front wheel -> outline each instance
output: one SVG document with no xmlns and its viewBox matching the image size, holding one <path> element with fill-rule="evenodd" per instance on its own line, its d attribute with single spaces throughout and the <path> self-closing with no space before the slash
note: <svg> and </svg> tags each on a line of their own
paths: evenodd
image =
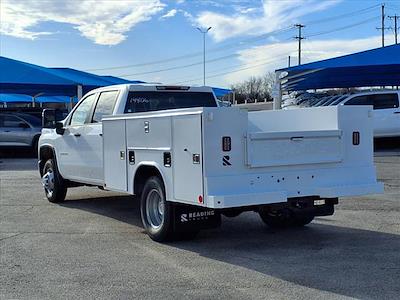
<svg viewBox="0 0 400 300">
<path fill-rule="evenodd" d="M 156 176 L 153 176 L 148 179 L 145 184 L 141 196 L 141 201 L 140 205 L 141 211 L 141 217 L 143 225 L 151 239 L 160 242 L 171 240 L 173 237 L 173 211 L 171 203 L 166 200 L 164 184 L 160 178 Z"/>
<path fill-rule="evenodd" d="M 67 191 L 67 187 L 65 185 L 64 181 L 61 176 L 58 172 L 54 159 L 48 159 L 44 165 L 43 169 L 42 184 L 44 188 L 46 197 L 49 202 L 56 203 L 63 202 L 65 199 Z"/>
</svg>

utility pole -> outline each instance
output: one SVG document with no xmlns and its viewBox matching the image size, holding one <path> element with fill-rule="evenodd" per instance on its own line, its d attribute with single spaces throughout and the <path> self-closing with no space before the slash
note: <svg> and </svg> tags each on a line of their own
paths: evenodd
<svg viewBox="0 0 400 300">
<path fill-rule="evenodd" d="M 298 65 L 301 65 L 301 41 L 306 38 L 302 37 L 302 28 L 303 28 L 306 26 L 302 24 L 295 24 L 295 28 L 296 26 L 298 29 L 298 36 L 295 37 L 296 40 L 298 40 Z"/>
<path fill-rule="evenodd" d="M 206 69 L 206 35 L 208 32 L 212 27 L 209 27 L 205 30 L 200 29 L 202 28 L 197 28 L 203 35 L 203 84 L 205 87 Z"/>
<path fill-rule="evenodd" d="M 395 40 L 395 44 L 398 44 L 398 32 L 397 21 L 400 17 L 396 14 L 393 16 L 388 16 L 389 19 L 393 19 L 394 21 L 394 26 Z"/>
<path fill-rule="evenodd" d="M 391 28 L 385 27 L 385 4 L 382 4 L 381 7 L 381 27 L 377 27 L 378 30 L 381 30 L 382 34 L 382 47 L 385 47 L 385 30 L 389 29 Z"/>
</svg>

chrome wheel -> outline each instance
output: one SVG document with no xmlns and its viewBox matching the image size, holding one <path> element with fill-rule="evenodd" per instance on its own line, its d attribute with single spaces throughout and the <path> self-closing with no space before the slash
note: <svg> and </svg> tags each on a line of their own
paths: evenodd
<svg viewBox="0 0 400 300">
<path fill-rule="evenodd" d="M 147 221 L 150 226 L 155 229 L 157 229 L 163 225 L 164 219 L 164 204 L 163 199 L 158 190 L 156 189 L 152 189 L 148 194 L 146 200 L 146 215 Z"/>
<path fill-rule="evenodd" d="M 49 168 L 50 169 L 47 169 L 45 174 L 42 177 L 42 184 L 48 197 L 52 197 L 54 190 L 54 174 L 53 170 Z"/>
</svg>

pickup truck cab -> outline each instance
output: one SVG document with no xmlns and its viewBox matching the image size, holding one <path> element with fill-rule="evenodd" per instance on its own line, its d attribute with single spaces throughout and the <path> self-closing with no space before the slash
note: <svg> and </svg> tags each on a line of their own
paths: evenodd
<svg viewBox="0 0 400 300">
<path fill-rule="evenodd" d="M 372 148 L 372 119 L 371 108 L 367 106 L 346 106 L 313 108 L 301 110 L 248 112 L 234 107 L 219 107 L 211 88 L 203 87 L 136 85 L 117 85 L 94 90 L 86 94 L 62 122 L 56 122 L 51 110 L 43 113 L 43 130 L 39 142 L 39 169 L 47 199 L 52 202 L 63 202 L 68 188 L 83 185 L 90 185 L 135 195 L 140 199 L 141 216 L 144 227 L 151 238 L 157 241 L 194 236 L 199 230 L 219 226 L 222 215 L 232 217 L 249 210 L 258 212 L 265 223 L 274 227 L 302 226 L 311 222 L 315 216 L 332 215 L 339 197 L 382 192 L 383 188 L 376 180 Z"/>
</svg>

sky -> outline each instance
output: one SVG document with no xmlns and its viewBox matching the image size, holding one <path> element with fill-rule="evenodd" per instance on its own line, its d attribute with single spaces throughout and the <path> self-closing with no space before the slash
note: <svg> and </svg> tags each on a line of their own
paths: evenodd
<svg viewBox="0 0 400 300">
<path fill-rule="evenodd" d="M 294 24 L 304 24 L 302 46 L 302 63 L 338 56 L 381 46 L 381 32 L 376 28 L 381 26 L 381 1 L 371 0 L 178 0 L 0 0 L 0 55 L 48 67 L 68 67 L 103 75 L 113 75 L 128 79 L 167 84 L 203 85 L 203 35 L 197 28 L 205 29 L 211 27 L 206 36 L 206 85 L 229 88 L 233 84 L 288 66 L 289 55 L 293 66 L 297 64 L 298 42 L 293 38 L 299 33 Z M 390 27 L 385 32 L 385 45 L 394 44 L 393 21 L 387 17 L 400 13 L 400 0 L 385 1 L 385 27 Z"/>
</svg>

